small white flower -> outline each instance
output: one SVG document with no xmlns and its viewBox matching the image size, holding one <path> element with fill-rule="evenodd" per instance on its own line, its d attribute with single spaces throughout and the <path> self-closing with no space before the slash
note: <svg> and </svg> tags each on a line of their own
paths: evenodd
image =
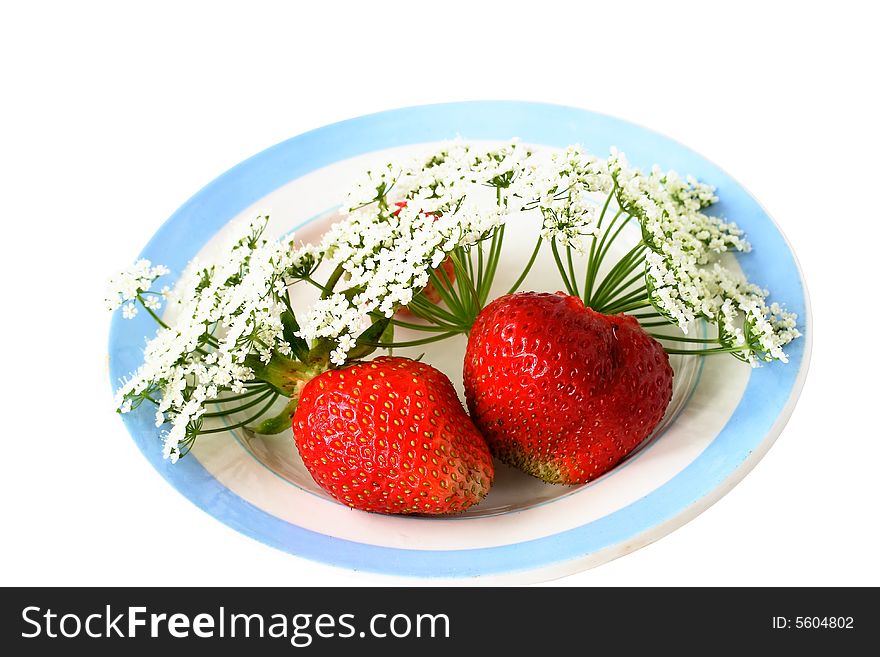
<svg viewBox="0 0 880 657">
<path fill-rule="evenodd" d="M 122 310 L 122 314 L 124 319 L 133 319 L 138 313 L 138 308 L 134 303 L 130 302 L 124 305 Z"/>
<path fill-rule="evenodd" d="M 347 353 L 346 351 L 338 347 L 330 352 L 330 362 L 335 365 L 340 366 L 344 364 L 346 359 Z"/>
<path fill-rule="evenodd" d="M 190 437 L 192 424 L 205 412 L 204 403 L 227 390 L 239 394 L 245 390 L 245 383 L 255 377 L 245 360 L 254 354 L 263 362 L 268 361 L 274 351 L 290 351 L 284 340 L 280 316 L 285 307 L 279 297 L 285 293 L 284 276 L 291 264 L 291 252 L 288 245 L 261 237 L 269 217 L 260 215 L 237 228 L 227 248 L 214 263 L 191 262 L 173 291 L 163 293 L 174 306 L 176 320 L 167 328 L 161 328 L 145 348 L 143 365 L 116 391 L 119 409 L 131 409 L 134 404 L 155 392 L 160 398 L 156 416 L 157 425 L 169 423 L 171 427 L 164 436 L 165 456 L 174 460 L 181 455 L 180 443 Z M 122 309 L 123 317 L 133 317 L 137 310 L 133 299 L 141 298 L 148 308 L 156 309 L 161 306 L 158 295 L 144 294 L 156 276 L 167 274 L 167 269 L 142 261 L 119 280 L 117 297 L 129 299 Z"/>
<path fill-rule="evenodd" d="M 106 299 L 107 306 L 110 310 L 114 310 L 127 301 L 134 301 L 142 293 L 150 290 L 153 282 L 160 277 L 169 274 L 168 268 L 162 265 L 153 266 L 149 260 L 140 259 L 130 268 L 116 275 L 109 281 Z"/>
</svg>

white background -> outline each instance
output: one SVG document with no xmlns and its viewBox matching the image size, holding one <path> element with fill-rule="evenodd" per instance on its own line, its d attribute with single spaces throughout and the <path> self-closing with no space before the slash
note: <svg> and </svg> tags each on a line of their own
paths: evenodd
<svg viewBox="0 0 880 657">
<path fill-rule="evenodd" d="M 105 364 L 108 323 L 102 304 L 105 277 L 128 264 L 163 221 L 200 187 L 244 158 L 300 132 L 348 117 L 399 106 L 466 99 L 528 99 L 574 105 L 611 114 L 656 129 L 700 151 L 740 180 L 779 222 L 800 258 L 812 296 L 815 343 L 810 375 L 795 414 L 771 452 L 739 486 L 700 517 L 657 543 L 602 567 L 554 582 L 560 585 L 694 584 L 699 585 L 878 585 L 878 447 L 877 184 L 877 23 L 859 3 L 727 3 L 724 8 L 689 2 L 660 3 L 448 2 L 427 3 L 141 3 L 4 3 L 0 15 L 0 145 L 3 407 L 1 584 L 370 584 L 374 580 L 300 560 L 238 534 L 188 503 L 147 465 L 113 411 Z"/>
</svg>

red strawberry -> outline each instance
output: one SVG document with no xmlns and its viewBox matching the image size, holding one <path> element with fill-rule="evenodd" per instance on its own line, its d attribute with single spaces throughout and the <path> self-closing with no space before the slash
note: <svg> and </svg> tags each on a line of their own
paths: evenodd
<svg viewBox="0 0 880 657">
<path fill-rule="evenodd" d="M 441 296 L 432 280 L 422 290 L 426 299 L 435 304 L 441 303 Z M 441 264 L 438 269 L 442 269 L 449 281 L 450 285 L 455 282 L 456 278 L 454 264 L 450 258 L 446 258 Z M 407 206 L 406 200 L 393 204 L 399 208 L 391 213 L 395 216 L 400 213 L 400 209 Z M 408 307 L 404 306 L 397 313 L 404 315 L 411 315 L 413 314 Z M 442 275 L 438 274 L 442 285 L 447 286 Z M 436 213 L 429 212 L 424 215 L 437 217 Z"/>
<path fill-rule="evenodd" d="M 350 507 L 373 512 L 439 514 L 459 512 L 480 501 L 488 491 L 494 476 L 493 463 L 486 443 L 466 414 L 449 379 L 430 365 L 404 358 L 382 356 L 369 362 L 324 372 L 307 383 L 302 392 L 292 423 L 296 443 L 305 465 L 317 483 L 336 499 Z"/>
<path fill-rule="evenodd" d="M 650 435 L 663 416 L 671 397 L 673 373 L 663 347 L 640 327 L 636 319 L 623 315 L 606 316 L 585 307 L 581 299 L 560 293 L 517 293 L 494 300 L 480 313 L 470 333 L 464 365 L 464 382 L 468 406 L 474 421 L 487 440 L 493 453 L 500 459 L 548 482 L 570 484 L 585 483 L 608 471 Z"/>
</svg>

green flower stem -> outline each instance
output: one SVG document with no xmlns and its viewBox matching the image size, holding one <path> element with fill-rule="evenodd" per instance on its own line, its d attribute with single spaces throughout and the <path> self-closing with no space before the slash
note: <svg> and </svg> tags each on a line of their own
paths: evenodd
<svg viewBox="0 0 880 657">
<path fill-rule="evenodd" d="M 466 269 L 462 264 L 462 253 L 463 249 L 459 246 L 454 249 L 448 256 L 453 265 L 453 269 L 455 274 L 455 279 L 454 283 L 458 298 L 465 313 L 466 318 L 472 315 L 473 295 L 471 294 L 465 281 L 470 279 Z"/>
<path fill-rule="evenodd" d="M 621 305 L 616 305 L 609 308 L 602 309 L 602 314 L 616 314 L 623 313 L 641 308 L 650 307 L 650 302 L 647 298 L 643 298 L 629 304 Z"/>
<path fill-rule="evenodd" d="M 322 298 L 327 298 L 323 296 L 325 294 L 332 294 L 332 291 L 323 285 L 319 283 L 310 277 L 306 276 L 300 279 L 310 284 L 322 291 Z"/>
<path fill-rule="evenodd" d="M 595 235 L 592 241 L 588 258 L 584 287 L 584 300 L 586 305 L 589 305 L 595 274 L 593 270 L 597 245 Z M 611 201 L 614 197 L 614 193 L 616 189 L 616 182 L 604 203 L 597 225 L 597 232 L 600 230 Z"/>
<path fill-rule="evenodd" d="M 251 388 L 248 392 L 227 397 L 209 400 L 204 403 L 208 404 L 220 404 L 245 399 L 270 389 L 264 382 L 260 382 L 260 386 Z"/>
<path fill-rule="evenodd" d="M 618 219 L 625 211 L 619 210 L 615 215 L 609 227 L 603 236 L 598 248 L 597 255 L 597 262 L 594 273 L 598 274 L 599 267 L 604 260 L 610 248 L 624 228 L 632 218 L 632 215 L 627 214 L 625 219 L 617 228 L 613 234 L 611 231 Z"/>
<path fill-rule="evenodd" d="M 337 265 L 337 266 L 329 277 L 322 293 L 321 298 L 329 298 L 332 293 L 335 286 L 344 273 L 344 271 L 341 265 Z"/>
<path fill-rule="evenodd" d="M 593 300 L 593 305 L 598 308 L 614 300 L 616 295 L 620 294 L 627 290 L 631 285 L 644 280 L 644 272 L 640 271 L 630 278 L 626 282 L 612 285 L 605 291 L 595 296 Z"/>
<path fill-rule="evenodd" d="M 640 256 L 642 252 L 646 247 L 641 242 L 635 246 L 615 264 L 602 281 L 596 291 L 595 298 L 607 298 L 607 292 L 610 287 L 614 286 L 632 273 L 635 268 L 641 264 Z M 593 303 L 590 307 L 594 307 L 598 304 Z"/>
<path fill-rule="evenodd" d="M 425 325 L 412 323 L 394 319 L 390 319 L 390 323 L 393 325 L 398 327 L 416 331 L 435 332 L 455 330 L 459 330 L 460 327 L 448 324 L 435 322 L 433 325 Z"/>
<path fill-rule="evenodd" d="M 228 416 L 248 409 L 266 400 L 270 396 L 274 395 L 277 396 L 276 392 L 268 388 L 263 394 L 252 400 L 235 408 L 203 414 L 203 417 L 207 418 Z"/>
<path fill-rule="evenodd" d="M 610 224 L 600 239 L 597 247 L 595 253 L 588 262 L 588 270 L 587 275 L 589 282 L 589 295 L 585 293 L 585 304 L 589 305 L 593 305 L 593 291 L 601 265 L 611 245 L 618 235 L 629 219 L 629 215 L 627 218 L 613 234 L 611 232 L 623 212 L 619 209 L 612 219 Z M 609 242 L 609 235 L 612 236 Z"/>
<path fill-rule="evenodd" d="M 480 292 L 481 302 L 482 304 L 482 295 L 484 284 L 484 254 L 482 241 L 480 241 L 477 246 L 478 258 L 478 262 L 476 284 L 478 291 Z M 490 256 L 496 237 L 493 233 L 492 242 L 490 249 Z"/>
<path fill-rule="evenodd" d="M 667 327 L 672 326 L 676 326 L 676 323 L 668 321 L 646 322 L 640 322 L 640 326 L 643 328 L 651 328 L 665 326 Z M 630 315 L 633 317 L 638 319 L 638 316 L 634 315 Z"/>
<path fill-rule="evenodd" d="M 641 298 L 647 293 L 647 286 L 643 285 L 640 288 L 626 294 L 605 305 L 608 306 L 615 306 L 624 305 Z M 597 311 L 601 313 L 602 306 L 597 306 L 601 309 Z"/>
<path fill-rule="evenodd" d="M 487 273 L 483 285 L 480 290 L 480 311 L 487 300 L 496 274 L 503 246 L 506 225 L 502 225 L 493 236 L 492 249 L 490 249 L 490 254 L 489 261 L 487 265 Z"/>
<path fill-rule="evenodd" d="M 416 316 L 427 321 L 439 326 L 447 324 L 458 325 L 459 319 L 455 316 L 439 307 L 435 304 L 422 298 L 417 297 L 412 300 L 408 306 L 409 310 Z"/>
<path fill-rule="evenodd" d="M 197 435 L 221 433 L 246 426 L 261 418 L 272 406 L 280 394 L 275 393 L 265 406 L 260 409 L 256 414 L 246 420 L 231 425 L 218 428 L 198 431 Z"/>
<path fill-rule="evenodd" d="M 543 241 L 539 235 L 536 245 L 528 262 L 524 270 L 516 281 L 507 292 L 507 294 L 511 294 L 515 292 L 522 282 L 523 282 L 530 271 L 536 259 Z"/>
<path fill-rule="evenodd" d="M 456 319 L 466 316 L 467 314 L 461 301 L 455 291 L 455 287 L 446 273 L 442 266 L 430 272 L 430 277 L 438 294 L 447 305 Z"/>
<path fill-rule="evenodd" d="M 136 297 L 140 304 L 161 327 L 167 329 L 171 328 L 151 309 L 147 306 L 140 293 Z"/>
<path fill-rule="evenodd" d="M 664 347 L 664 349 L 668 354 L 689 355 L 708 355 L 722 353 L 733 353 L 742 351 L 743 346 L 737 347 L 728 347 L 708 349 L 676 349 Z"/>
<path fill-rule="evenodd" d="M 566 245 L 566 253 L 568 269 L 573 290 L 573 296 L 580 296 L 577 284 L 577 280 L 574 268 L 573 260 L 572 249 L 570 245 Z"/>
<path fill-rule="evenodd" d="M 381 348 L 400 348 L 418 346 L 440 341 L 459 334 L 461 333 L 456 331 L 457 332 L 448 332 L 433 337 L 410 341 L 386 343 L 360 341 L 357 343 L 366 346 Z"/>
<path fill-rule="evenodd" d="M 461 298 L 466 300 L 466 307 L 469 312 L 468 317 L 475 318 L 480 308 L 480 296 L 475 287 L 472 279 L 468 274 L 461 262 L 459 254 L 454 251 L 450 254 L 458 279 Z"/>
<path fill-rule="evenodd" d="M 569 280 L 558 251 L 556 240 L 555 239 L 551 241 L 551 249 L 558 269 L 562 278 L 566 290 L 570 295 L 574 295 L 573 287 Z"/>
<path fill-rule="evenodd" d="M 603 281 L 606 288 L 617 284 L 637 268 L 643 264 L 642 255 L 647 248 L 643 243 L 639 243 L 632 248 L 612 269 L 609 274 Z"/>
<path fill-rule="evenodd" d="M 681 342 L 711 344 L 721 344 L 720 340 L 716 338 L 692 338 L 659 334 L 653 333 L 648 333 L 657 340 L 663 339 Z"/>
<path fill-rule="evenodd" d="M 149 308 L 146 304 L 140 293 L 139 293 L 136 298 L 140 304 L 153 319 L 164 329 L 171 329 L 151 308 Z M 211 335 L 206 335 L 206 343 L 215 348 L 219 345 L 216 340 Z M 203 349 L 197 346 L 196 351 L 206 356 L 207 352 Z"/>
</svg>

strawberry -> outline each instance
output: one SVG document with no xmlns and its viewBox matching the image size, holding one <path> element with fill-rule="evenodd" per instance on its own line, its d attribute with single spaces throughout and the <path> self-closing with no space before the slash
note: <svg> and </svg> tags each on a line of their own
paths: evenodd
<svg viewBox="0 0 880 657">
<path fill-rule="evenodd" d="M 526 293 L 507 295 L 490 303 L 479 315 L 469 336 L 464 367 L 464 380 L 467 403 L 474 422 L 486 438 L 495 457 L 550 483 L 576 484 L 587 482 L 610 470 L 651 434 L 661 419 L 671 398 L 673 373 L 663 347 L 640 327 L 636 319 L 625 315 L 606 316 L 587 308 L 579 298 L 560 293 Z"/>
<path fill-rule="evenodd" d="M 493 463 L 486 443 L 466 414 L 449 379 L 434 367 L 407 358 L 382 356 L 367 362 L 324 372 L 308 382 L 303 389 L 292 423 L 295 440 L 301 457 L 315 481 L 335 499 L 353 508 L 380 513 L 439 514 L 459 512 L 480 501 L 488 492 L 494 476 Z"/>
<path fill-rule="evenodd" d="M 449 286 L 446 285 L 443 275 L 439 274 L 441 283 L 444 287 L 448 287 L 455 282 L 456 278 L 454 264 L 450 258 L 446 258 L 437 268 L 442 270 L 449 282 Z M 439 304 L 441 300 L 441 294 L 437 291 L 436 286 L 432 279 L 425 287 L 422 291 L 425 298 L 432 303 Z M 407 201 L 401 201 L 394 204 L 398 209 L 392 212 L 393 216 L 399 215 L 401 209 L 407 206 Z M 413 315 L 412 311 L 406 306 L 398 309 L 398 313 L 402 315 Z M 438 216 L 433 212 L 427 212 L 424 216 Z"/>
</svg>

